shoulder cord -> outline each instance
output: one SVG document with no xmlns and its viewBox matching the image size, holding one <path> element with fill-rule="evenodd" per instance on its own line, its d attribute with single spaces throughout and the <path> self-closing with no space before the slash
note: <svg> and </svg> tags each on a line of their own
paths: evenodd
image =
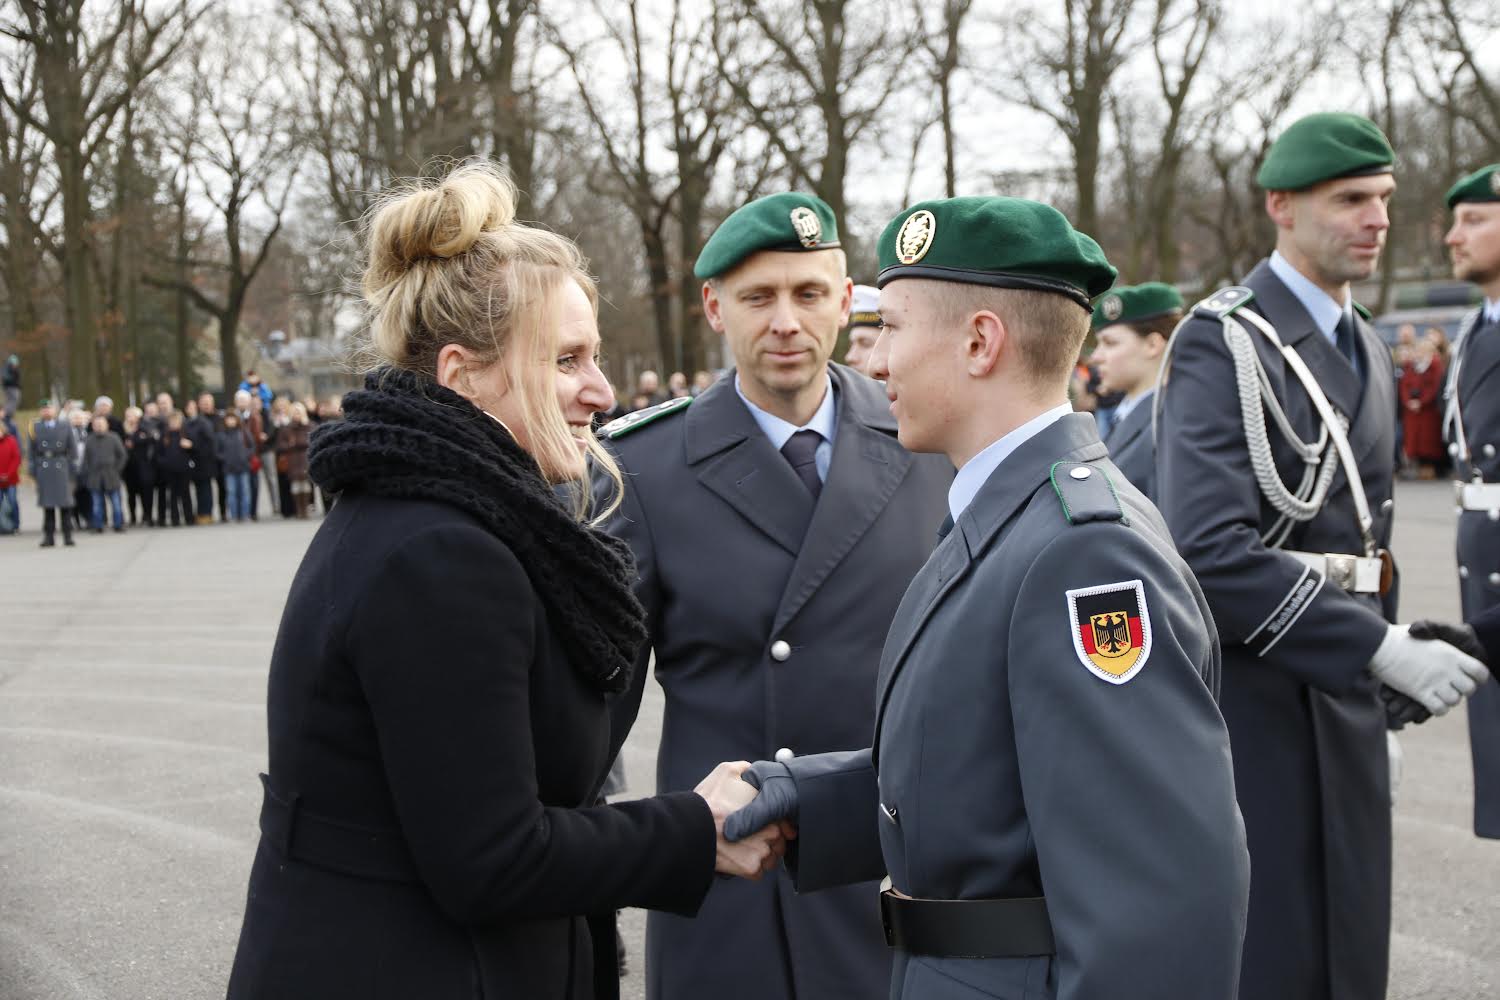
<svg viewBox="0 0 1500 1000">
<path fill-rule="evenodd" d="M 1445 431 L 1451 428 L 1454 440 L 1458 448 L 1457 458 L 1462 462 L 1472 464 L 1462 418 L 1459 394 L 1459 376 L 1469 335 L 1481 325 L 1482 307 L 1465 317 L 1452 349 L 1453 362 L 1447 374 L 1444 390 L 1446 401 L 1443 424 Z"/>
<path fill-rule="evenodd" d="M 1333 412 L 1319 386 L 1294 350 L 1283 345 L 1270 324 L 1248 309 L 1244 313 L 1285 356 L 1323 418 L 1316 442 L 1306 442 L 1299 437 L 1273 391 L 1248 332 L 1231 314 L 1221 317 L 1224 339 L 1233 361 L 1242 422 L 1252 467 L 1260 491 L 1280 517 L 1261 535 L 1263 544 L 1274 549 L 1284 543 L 1295 525 L 1311 520 L 1323 507 L 1347 445 L 1342 418 Z M 1266 419 L 1267 408 L 1276 425 L 1304 463 L 1302 478 L 1295 490 L 1288 489 L 1276 467 Z M 1363 511 L 1367 506 L 1351 452 L 1346 463 L 1346 476 L 1355 487 L 1356 505 Z M 1153 406 L 1153 438 L 1164 394 L 1163 389 L 1169 366 L 1165 361 L 1160 371 Z M 1360 513 L 1361 530 L 1370 551 L 1374 551 L 1367 513 Z M 1164 353 L 1167 359 L 1189 314 L 1173 333 Z M 1330 419 L 1338 424 L 1337 433 L 1330 428 Z"/>
</svg>

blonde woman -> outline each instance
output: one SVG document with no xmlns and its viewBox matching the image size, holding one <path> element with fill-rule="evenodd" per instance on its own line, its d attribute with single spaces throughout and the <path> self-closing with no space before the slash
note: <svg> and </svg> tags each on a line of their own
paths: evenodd
<svg viewBox="0 0 1500 1000">
<path fill-rule="evenodd" d="M 303 402 L 292 402 L 288 408 L 289 422 L 276 428 L 275 449 L 278 474 L 286 484 L 286 492 L 290 496 L 294 515 L 298 519 L 307 519 L 312 496 L 312 485 L 309 478 L 308 459 L 309 440 L 312 428 L 309 414 Z"/>
<path fill-rule="evenodd" d="M 558 236 L 513 222 L 514 189 L 493 167 L 475 165 L 388 198 L 370 220 L 364 285 L 379 368 L 344 403 L 345 419 L 314 434 L 308 460 L 313 480 L 341 496 L 311 543 L 291 589 L 272 660 L 268 699 L 270 765 L 243 927 L 228 991 L 231 1000 L 321 998 L 592 1000 L 618 992 L 611 916 L 622 905 L 695 913 L 716 871 L 756 878 L 786 847 L 773 827 L 742 848 L 722 839 L 723 818 L 754 793 L 739 777 L 745 763 L 719 765 L 695 791 L 612 805 L 593 805 L 631 719 L 610 721 L 610 698 L 623 689 L 645 630 L 627 550 L 558 502 L 555 487 L 572 480 L 585 498 L 586 458 L 612 469 L 588 428 L 611 394 L 599 369 L 595 290 L 575 245 Z"/>
</svg>

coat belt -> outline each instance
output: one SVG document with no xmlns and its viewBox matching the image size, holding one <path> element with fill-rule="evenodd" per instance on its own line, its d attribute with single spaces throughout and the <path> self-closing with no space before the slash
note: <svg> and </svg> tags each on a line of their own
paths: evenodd
<svg viewBox="0 0 1500 1000">
<path fill-rule="evenodd" d="M 1468 511 L 1488 511 L 1500 508 L 1500 483 L 1466 482 L 1455 482 L 1455 490 L 1459 508 Z"/>
<path fill-rule="evenodd" d="M 1341 553 L 1318 553 L 1289 550 L 1282 551 L 1322 574 L 1329 583 L 1349 593 L 1368 594 L 1382 594 L 1383 560 L 1378 556 L 1363 556 Z"/>
<path fill-rule="evenodd" d="M 309 813 L 301 808 L 300 795 L 284 798 L 273 792 L 268 775 L 260 774 L 264 792 L 260 823 L 263 838 L 287 858 L 333 871 L 365 878 L 397 882 L 419 882 L 420 878 L 400 830 L 372 828 L 342 823 Z"/>
<path fill-rule="evenodd" d="M 887 943 L 907 953 L 937 957 L 1010 958 L 1050 955 L 1056 951 L 1052 928 L 1044 897 L 971 900 L 945 900 L 912 898 L 895 894 L 888 877 L 883 883 L 880 895 L 882 918 Z"/>
</svg>

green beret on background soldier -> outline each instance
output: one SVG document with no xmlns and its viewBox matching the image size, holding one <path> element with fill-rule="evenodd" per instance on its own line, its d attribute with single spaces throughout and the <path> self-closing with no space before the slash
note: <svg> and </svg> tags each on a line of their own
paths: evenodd
<svg viewBox="0 0 1500 1000">
<path fill-rule="evenodd" d="M 1500 164 L 1492 164 L 1463 177 L 1447 192 L 1446 202 L 1454 217 L 1445 241 L 1452 255 L 1455 278 L 1476 284 L 1483 297 L 1482 305 L 1462 321 L 1447 376 L 1445 423 L 1455 468 L 1458 514 L 1457 545 L 1458 578 L 1464 620 L 1475 624 L 1492 644 L 1500 641 L 1500 285 Z M 1500 839 L 1500 687 L 1487 684 L 1468 699 L 1468 718 L 1475 791 L 1474 830 L 1479 837 Z M 1412 632 L 1462 642 L 1468 637 L 1451 626 L 1414 622 Z M 1485 656 L 1492 670 L 1500 658 Z M 1477 653 L 1483 648 L 1471 643 L 1464 648 Z"/>
<path fill-rule="evenodd" d="M 636 594 L 646 608 L 651 633 L 622 706 L 634 707 L 650 674 L 651 653 L 665 700 L 656 785 L 663 790 L 693 787 L 698 761 L 815 753 L 863 742 L 873 727 L 875 676 L 883 636 L 903 591 L 934 545 L 953 468 L 939 456 L 913 456 L 896 441 L 896 425 L 879 384 L 829 359 L 850 311 L 851 285 L 836 219 L 821 198 L 794 192 L 767 196 L 739 208 L 718 227 L 697 259 L 706 319 L 727 342 L 735 367 L 695 399 L 673 400 L 606 425 L 603 432 L 625 475 L 624 499 L 605 529 L 630 543 L 639 570 Z M 890 963 L 871 884 L 800 897 L 780 870 L 758 882 L 718 881 L 694 920 L 653 912 L 647 917 L 646 994 L 653 1000 L 879 1000 L 887 995 Z"/>
<path fill-rule="evenodd" d="M 846 365 L 867 375 L 867 362 L 879 333 L 880 319 L 878 308 L 878 289 L 868 285 L 853 285 L 848 331 L 848 346 L 843 360 Z"/>
<path fill-rule="evenodd" d="M 1149 498 L 1154 492 L 1154 447 L 1151 403 L 1169 336 L 1183 316 L 1183 299 L 1175 287 L 1157 281 L 1115 288 L 1096 300 L 1091 321 L 1097 344 L 1090 359 L 1098 370 L 1101 390 L 1124 395 L 1115 408 L 1111 428 L 1104 440 L 1113 462 L 1129 480 Z"/>
<path fill-rule="evenodd" d="M 1373 275 L 1387 234 L 1395 155 L 1378 126 L 1358 115 L 1323 112 L 1294 121 L 1271 146 L 1258 177 L 1276 233 L 1276 250 L 1237 286 L 1219 290 L 1198 305 L 1174 337 L 1158 395 L 1156 498 L 1179 549 L 1204 588 L 1224 645 L 1221 707 L 1233 742 L 1235 777 L 1253 872 L 1239 1000 L 1365 1000 L 1385 996 L 1389 955 L 1392 844 L 1387 728 L 1409 717 L 1412 703 L 1440 715 L 1473 690 L 1484 668 L 1447 643 L 1414 640 L 1395 620 L 1396 594 L 1391 553 L 1396 406 L 1391 355 L 1351 297 L 1350 284 Z"/>
<path fill-rule="evenodd" d="M 1154 507 L 1110 462 L 1091 415 L 1070 411 L 1067 382 L 1090 325 L 1090 302 L 1110 287 L 1116 273 L 1096 243 L 1048 205 L 997 197 L 922 202 L 893 219 L 879 239 L 882 332 L 872 359 L 871 376 L 883 380 L 907 448 L 946 455 L 959 469 L 950 490 L 943 539 L 908 590 L 891 624 L 881 659 L 874 740 L 866 749 L 756 763 L 745 775 L 761 794 L 725 823 L 730 840 L 775 819 L 796 823 L 799 834 L 786 859 L 801 892 L 886 875 L 880 903 L 896 958 L 890 997 L 907 1000 L 969 1000 L 977 996 L 1131 1000 L 1230 997 L 1237 981 L 1249 872 L 1225 728 L 1215 705 L 1220 653 L 1207 604 Z"/>
</svg>

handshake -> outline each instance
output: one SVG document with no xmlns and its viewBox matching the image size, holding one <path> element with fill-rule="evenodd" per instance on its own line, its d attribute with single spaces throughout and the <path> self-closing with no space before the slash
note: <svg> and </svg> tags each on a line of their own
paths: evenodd
<svg viewBox="0 0 1500 1000">
<path fill-rule="evenodd" d="M 1369 670 L 1381 684 L 1390 729 L 1398 729 L 1408 723 L 1424 721 L 1431 716 L 1441 716 L 1458 704 L 1488 678 L 1485 652 L 1471 627 L 1423 620 L 1407 625 L 1390 625 L 1386 636 L 1374 655 Z"/>
<path fill-rule="evenodd" d="M 747 761 L 720 763 L 694 790 L 707 801 L 713 815 L 717 839 L 715 870 L 722 875 L 756 879 L 773 868 L 786 853 L 788 842 L 796 837 L 796 800 L 795 785 L 783 764 L 762 763 L 753 768 Z M 767 781 L 759 772 L 764 767 L 778 768 L 781 773 Z"/>
</svg>

